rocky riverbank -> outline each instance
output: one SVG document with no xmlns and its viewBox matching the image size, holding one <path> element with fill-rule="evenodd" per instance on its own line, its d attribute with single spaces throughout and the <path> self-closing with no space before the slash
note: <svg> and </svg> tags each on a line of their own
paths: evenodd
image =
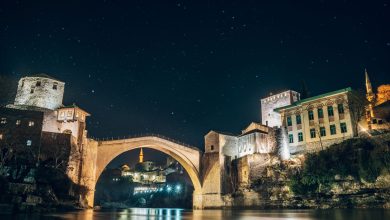
<svg viewBox="0 0 390 220">
<path fill-rule="evenodd" d="M 238 181 L 234 192 L 222 197 L 227 207 L 264 208 L 290 208 L 294 209 L 307 208 L 321 209 L 334 208 L 381 208 L 390 209 L 390 157 L 389 136 L 374 138 L 358 138 L 335 145 L 321 152 L 297 155 L 289 160 L 281 162 L 278 158 L 267 155 L 254 157 L 245 161 L 259 161 L 262 157 L 267 158 L 268 162 L 259 167 L 249 164 L 250 174 L 247 182 Z M 238 167 L 242 166 L 242 162 L 238 161 Z"/>
<path fill-rule="evenodd" d="M 9 183 L 8 186 L 7 192 L 1 196 L 0 205 L 0 209 L 2 213 L 23 212 L 48 212 L 61 211 L 76 210 L 86 208 L 83 204 L 74 199 L 69 198 L 64 200 L 58 199 L 53 190 L 50 186 L 46 185 L 46 186 L 34 184 L 26 183 Z"/>
</svg>

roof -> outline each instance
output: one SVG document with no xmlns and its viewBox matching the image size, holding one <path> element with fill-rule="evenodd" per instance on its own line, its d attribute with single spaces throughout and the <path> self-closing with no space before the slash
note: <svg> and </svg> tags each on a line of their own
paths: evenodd
<svg viewBox="0 0 390 220">
<path fill-rule="evenodd" d="M 209 135 L 209 134 L 214 132 L 215 133 L 222 135 L 231 136 L 238 136 L 235 134 L 227 132 L 223 132 L 212 130 L 210 130 L 205 136 Z"/>
<path fill-rule="evenodd" d="M 246 134 L 248 133 L 252 133 L 252 131 L 259 131 L 264 133 L 268 133 L 265 130 L 265 129 L 268 130 L 268 127 L 267 126 L 257 122 L 251 122 L 243 131 L 242 129 L 242 133 L 241 136 Z"/>
<path fill-rule="evenodd" d="M 43 73 L 37 73 L 39 74 L 35 74 L 27 76 L 25 77 L 37 77 L 46 78 L 58 81 L 63 82 L 63 81 L 57 79 L 47 74 Z"/>
<path fill-rule="evenodd" d="M 287 92 L 291 93 L 289 92 L 293 92 L 300 93 L 294 90 L 288 89 L 282 89 L 284 90 L 280 90 L 269 93 L 269 94 L 262 97 L 261 100 L 269 98 L 273 96 L 277 95 Z"/>
<path fill-rule="evenodd" d="M 77 108 L 86 113 L 87 113 L 87 116 L 90 116 L 90 114 L 78 106 L 74 103 L 71 105 L 64 106 L 57 108 L 60 109 L 73 108 Z"/>
<path fill-rule="evenodd" d="M 295 107 L 304 103 L 307 102 L 311 101 L 325 97 L 334 95 L 347 92 L 351 92 L 352 90 L 351 86 L 346 88 L 330 92 L 315 96 L 304 99 L 296 102 L 292 104 L 287 106 L 281 107 L 274 109 L 274 111 L 278 111 L 277 112 L 281 110 L 290 108 Z"/>
</svg>

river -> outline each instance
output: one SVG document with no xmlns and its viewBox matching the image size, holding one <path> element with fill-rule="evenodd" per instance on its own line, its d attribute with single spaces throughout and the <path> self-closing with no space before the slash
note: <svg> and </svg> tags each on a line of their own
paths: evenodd
<svg viewBox="0 0 390 220">
<path fill-rule="evenodd" d="M 249 220 L 255 219 L 274 220 L 345 220 L 383 220 L 390 219 L 390 210 L 370 209 L 338 210 L 196 210 L 174 209 L 135 208 L 130 208 L 130 209 L 111 211 L 96 211 L 90 210 L 74 212 L 46 214 L 34 214 L 0 215 L 0 219 L 3 220 L 13 219 L 14 220 L 28 219 L 61 220 L 73 219 L 82 220 L 112 220 L 116 219 L 121 220 L 129 219 L 133 220 L 163 220 L 167 219 L 176 220 L 186 219 L 191 220 L 199 220 L 203 219 L 212 220 L 226 220 L 230 219 Z"/>
</svg>

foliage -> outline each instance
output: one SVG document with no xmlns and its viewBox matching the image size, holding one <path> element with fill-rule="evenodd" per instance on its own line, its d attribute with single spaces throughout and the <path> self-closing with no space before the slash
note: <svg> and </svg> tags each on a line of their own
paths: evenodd
<svg viewBox="0 0 390 220">
<path fill-rule="evenodd" d="M 328 187 L 336 181 L 334 176 L 339 175 L 342 179 L 351 176 L 359 181 L 363 180 L 369 182 L 374 182 L 381 173 L 390 170 L 390 152 L 388 144 L 378 144 L 366 139 L 359 138 L 347 140 L 339 144 L 334 145 L 325 150 L 318 152 L 319 153 L 308 154 L 302 171 L 293 176 L 292 175 L 290 186 L 294 193 L 303 195 L 318 192 L 320 192 L 323 187 Z"/>
</svg>

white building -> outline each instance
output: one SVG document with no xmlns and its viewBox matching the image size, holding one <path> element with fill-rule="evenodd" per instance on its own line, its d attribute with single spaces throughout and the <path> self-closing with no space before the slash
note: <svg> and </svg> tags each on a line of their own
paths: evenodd
<svg viewBox="0 0 390 220">
<path fill-rule="evenodd" d="M 281 114 L 281 120 L 288 131 L 289 147 L 291 153 L 297 153 L 303 151 L 315 151 L 323 149 L 328 146 L 335 143 L 340 142 L 346 139 L 351 138 L 356 134 L 350 112 L 348 108 L 349 95 L 352 90 L 350 87 L 301 100 L 290 105 L 275 109 L 275 111 Z"/>
</svg>

